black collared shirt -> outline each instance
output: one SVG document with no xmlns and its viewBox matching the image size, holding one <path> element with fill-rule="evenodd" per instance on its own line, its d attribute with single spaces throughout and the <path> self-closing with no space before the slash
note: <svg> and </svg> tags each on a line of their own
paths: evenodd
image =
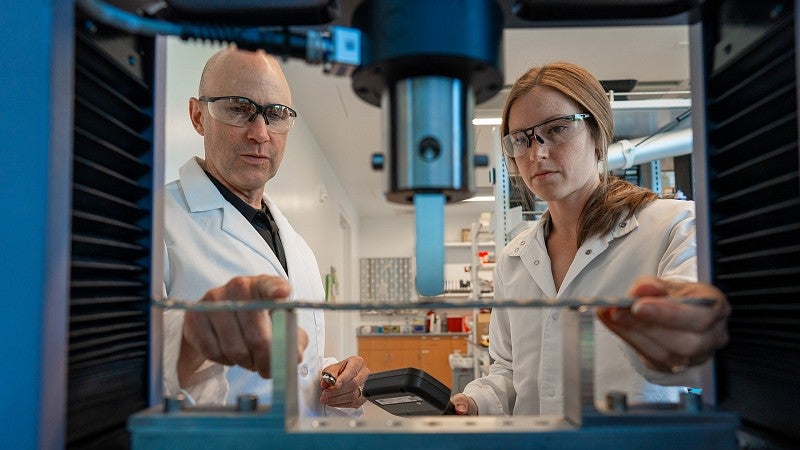
<svg viewBox="0 0 800 450">
<path fill-rule="evenodd" d="M 276 255 L 288 275 L 288 269 L 284 249 L 279 234 L 279 229 L 265 202 L 262 200 L 260 209 L 254 208 L 231 191 L 208 172 L 204 170 L 206 174 L 224 198 L 234 206 L 251 224 L 267 243 Z"/>
</svg>

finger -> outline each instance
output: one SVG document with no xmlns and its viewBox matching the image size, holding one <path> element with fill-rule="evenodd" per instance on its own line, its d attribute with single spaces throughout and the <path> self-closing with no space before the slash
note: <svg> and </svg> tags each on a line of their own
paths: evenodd
<svg viewBox="0 0 800 450">
<path fill-rule="evenodd" d="M 619 322 L 609 319 L 608 313 L 598 315 L 607 327 L 630 345 L 643 357 L 650 367 L 665 372 L 674 371 L 674 367 L 684 367 L 701 363 L 710 356 L 714 349 L 714 330 L 710 330 L 704 333 L 684 332 L 649 324 L 620 325 Z"/>
<path fill-rule="evenodd" d="M 206 359 L 219 363 L 227 365 L 232 365 L 237 363 L 227 355 L 225 351 L 220 345 L 220 339 L 215 329 L 214 320 L 224 313 L 217 313 L 213 316 L 211 313 L 187 311 L 184 317 L 184 328 L 183 332 L 184 338 L 196 351 Z M 213 302 L 224 300 L 225 296 L 225 287 L 219 287 L 210 290 L 201 298 L 200 302 Z"/>
<path fill-rule="evenodd" d="M 339 395 L 344 392 L 354 392 L 363 386 L 370 372 L 366 367 L 363 358 L 359 356 L 351 356 L 343 361 L 329 366 L 322 370 L 334 374 L 337 381 L 334 389 L 329 388 L 330 395 Z"/>
<path fill-rule="evenodd" d="M 636 279 L 629 289 L 628 295 L 635 297 L 665 297 L 663 296 L 678 297 L 711 298 L 721 299 L 725 297 L 718 289 L 711 285 L 701 283 L 663 279 L 652 276 L 643 276 Z"/>
<path fill-rule="evenodd" d="M 343 360 L 338 370 L 337 379 L 342 380 L 346 382 L 351 381 L 358 385 L 362 385 L 369 373 L 369 371 L 363 374 L 361 370 L 365 368 L 365 363 L 362 357 L 355 355 Z"/>
<path fill-rule="evenodd" d="M 323 404 L 336 407 L 360 407 L 366 400 L 363 395 L 363 389 L 359 386 L 355 386 L 354 388 L 345 390 L 340 387 L 323 391 L 320 401 Z"/>
<path fill-rule="evenodd" d="M 226 334 L 231 341 L 224 341 L 221 345 L 226 352 L 231 352 L 235 357 L 238 364 L 245 368 L 256 371 L 265 378 L 270 376 L 270 359 L 273 334 L 271 321 L 268 311 L 241 311 L 236 313 L 236 329 L 232 324 L 220 322 L 220 327 L 225 327 L 222 332 Z M 229 300 L 243 300 L 281 298 L 289 295 L 289 286 L 287 281 L 279 277 L 266 275 L 254 277 L 234 277 L 222 288 L 222 292 L 218 291 L 213 293 L 218 297 L 224 294 Z M 240 338 L 235 336 L 237 328 Z"/>
<path fill-rule="evenodd" d="M 451 398 L 451 402 L 454 404 L 456 414 L 461 415 L 477 415 L 477 406 L 472 398 L 462 393 L 458 393 Z"/>
<path fill-rule="evenodd" d="M 677 303 L 660 298 L 644 298 L 635 302 L 631 308 L 631 314 L 638 320 L 676 329 L 700 332 L 710 329 L 717 323 L 725 320 L 728 315 L 726 309 L 727 303 L 716 298 L 714 304 L 710 306 L 701 306 Z"/>
<path fill-rule="evenodd" d="M 264 310 L 257 311 L 240 311 L 236 313 L 237 325 L 240 331 L 244 345 L 252 360 L 253 370 L 257 371 L 263 378 L 269 378 L 271 371 L 271 347 L 273 340 L 273 332 L 271 320 L 268 311 Z"/>
<path fill-rule="evenodd" d="M 679 305 L 672 305 L 668 302 L 656 301 L 644 301 L 640 308 L 631 310 L 631 314 L 635 319 L 644 318 L 636 321 L 630 328 L 636 328 L 639 332 L 658 342 L 672 353 L 693 358 L 709 355 L 726 341 L 727 327 L 724 314 L 720 314 L 722 307 L 715 311 L 706 307 Z"/>
<path fill-rule="evenodd" d="M 634 282 L 629 291 L 630 295 L 638 297 L 657 296 L 686 297 L 714 299 L 719 303 L 727 303 L 724 293 L 714 286 L 706 283 L 670 280 L 651 277 L 641 277 Z"/>
<path fill-rule="evenodd" d="M 659 346 L 657 342 L 654 342 L 645 336 L 640 334 L 637 329 L 626 326 L 620 325 L 618 321 L 610 318 L 612 311 L 609 309 L 598 314 L 599 319 L 612 331 L 632 347 L 637 353 L 643 357 L 646 362 L 649 362 L 648 367 L 667 372 L 668 366 L 666 362 L 671 359 L 669 352 Z"/>
<path fill-rule="evenodd" d="M 720 319 L 718 312 L 711 308 L 698 306 L 684 305 L 657 298 L 645 298 L 635 302 L 630 309 L 630 313 L 633 319 L 640 323 L 658 325 L 678 330 L 701 332 L 712 326 L 714 322 Z"/>
<path fill-rule="evenodd" d="M 216 336 L 208 319 L 208 315 L 204 313 L 187 312 L 184 317 L 183 339 L 200 355 L 205 359 L 211 360 L 223 364 L 230 365 L 234 362 L 229 360 L 224 356 L 217 342 Z"/>
<path fill-rule="evenodd" d="M 267 275 L 256 276 L 253 286 L 253 298 L 260 299 L 286 299 L 290 294 L 290 286 L 287 280 L 280 277 Z"/>
<path fill-rule="evenodd" d="M 229 361 L 233 364 L 241 366 L 249 370 L 256 370 L 253 356 L 247 346 L 245 337 L 239 323 L 239 319 L 236 312 L 211 312 L 205 314 L 220 350 L 222 359 Z M 245 277 L 235 277 L 223 286 L 208 291 L 201 301 L 206 302 L 213 302 L 247 298 L 251 282 Z"/>
<path fill-rule="evenodd" d="M 636 297 L 649 296 L 662 296 L 667 294 L 667 287 L 664 281 L 666 281 L 653 276 L 641 276 L 636 279 L 629 289 L 628 294 L 630 296 Z"/>
<path fill-rule="evenodd" d="M 322 370 L 332 373 L 336 373 L 336 384 L 323 390 L 320 400 L 323 404 L 340 407 L 360 407 L 366 400 L 363 395 L 363 387 L 370 373 L 369 369 L 365 365 L 362 357 L 358 356 L 352 356 L 343 361 L 327 367 Z"/>
<path fill-rule="evenodd" d="M 220 349 L 224 357 L 235 364 L 252 371 L 257 370 L 254 357 L 247 343 L 244 330 L 240 324 L 238 313 L 232 312 L 213 312 L 207 314 Z"/>
</svg>

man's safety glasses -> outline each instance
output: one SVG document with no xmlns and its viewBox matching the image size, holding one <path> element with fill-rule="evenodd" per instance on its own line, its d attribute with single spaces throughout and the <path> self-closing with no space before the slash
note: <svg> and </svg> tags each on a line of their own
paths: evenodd
<svg viewBox="0 0 800 450">
<path fill-rule="evenodd" d="M 530 149 L 534 139 L 537 143 L 543 147 L 550 147 L 558 145 L 567 141 L 575 137 L 582 129 L 582 124 L 584 120 L 591 117 L 589 114 L 572 114 L 551 119 L 526 129 L 513 132 L 507 135 L 502 138 L 502 147 L 505 154 L 511 157 L 520 157 L 526 154 Z"/>
<path fill-rule="evenodd" d="M 289 107 L 281 104 L 273 104 L 261 105 L 246 97 L 234 96 L 211 97 L 201 96 L 199 100 L 207 103 L 210 115 L 215 119 L 232 126 L 244 127 L 255 120 L 258 114 L 263 116 L 269 130 L 276 133 L 287 133 L 293 125 L 297 113 Z"/>
</svg>

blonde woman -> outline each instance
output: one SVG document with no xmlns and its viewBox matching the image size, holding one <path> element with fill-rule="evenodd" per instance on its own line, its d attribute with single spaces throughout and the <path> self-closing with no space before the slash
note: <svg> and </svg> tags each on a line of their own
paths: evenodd
<svg viewBox="0 0 800 450">
<path fill-rule="evenodd" d="M 538 224 L 517 236 L 499 255 L 494 276 L 496 298 L 562 298 L 631 296 L 640 297 L 632 307 L 598 309 L 595 330 L 597 392 L 626 391 L 630 403 L 677 401 L 679 392 L 699 384 L 699 366 L 708 361 L 713 351 L 728 342 L 726 320 L 730 308 L 724 295 L 713 286 L 697 283 L 694 202 L 658 199 L 654 193 L 621 180 L 607 177 L 605 165 L 613 133 L 613 120 L 609 100 L 597 79 L 579 65 L 559 62 L 528 70 L 513 85 L 503 111 L 502 144 L 511 172 L 519 173 L 524 194 L 534 194 L 547 203 L 547 210 Z M 559 309 L 510 309 L 494 308 L 491 319 L 489 352 L 493 362 L 488 375 L 473 381 L 451 399 L 458 414 L 517 414 L 540 415 L 563 414 L 563 396 Z M 674 304 L 663 297 L 686 296 L 715 299 L 710 307 Z"/>
</svg>

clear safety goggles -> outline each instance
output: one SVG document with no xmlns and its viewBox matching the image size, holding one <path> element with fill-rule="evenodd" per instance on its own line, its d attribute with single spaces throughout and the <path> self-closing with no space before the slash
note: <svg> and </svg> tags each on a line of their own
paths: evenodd
<svg viewBox="0 0 800 450">
<path fill-rule="evenodd" d="M 258 115 L 262 115 L 269 130 L 276 133 L 287 133 L 292 127 L 297 113 L 290 107 L 280 104 L 273 104 L 261 105 L 246 97 L 234 96 L 213 97 L 201 96 L 199 100 L 208 104 L 209 113 L 215 119 L 232 126 L 244 127 L 255 120 Z"/>
<path fill-rule="evenodd" d="M 542 147 L 552 147 L 568 141 L 578 135 L 583 129 L 584 120 L 592 116 L 588 114 L 572 114 L 554 118 L 528 128 L 510 133 L 502 138 L 502 147 L 505 154 L 511 157 L 520 157 L 525 155 L 530 149 L 534 140 Z"/>
</svg>

